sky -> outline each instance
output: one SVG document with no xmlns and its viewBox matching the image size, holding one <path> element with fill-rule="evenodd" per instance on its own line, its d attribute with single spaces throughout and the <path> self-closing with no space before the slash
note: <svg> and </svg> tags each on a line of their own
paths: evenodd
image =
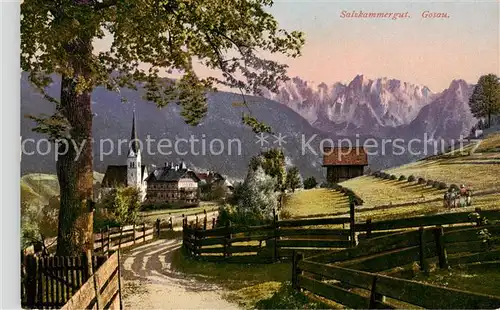
<svg viewBox="0 0 500 310">
<path fill-rule="evenodd" d="M 413 1 L 321 1 L 309 0 L 305 1 L 275 0 L 274 4 L 269 10 L 276 18 L 281 28 L 304 31 L 306 42 L 300 58 L 289 59 L 279 56 L 274 58 L 289 65 L 288 75 L 292 77 L 297 76 L 305 80 L 317 83 L 333 84 L 337 82 L 348 83 L 359 73 L 370 79 L 385 77 L 398 79 L 415 84 L 425 85 L 435 92 L 439 92 L 448 87 L 453 79 L 463 79 L 470 83 L 476 83 L 481 75 L 489 73 L 500 74 L 500 20 L 499 16 L 500 0 L 466 1 L 431 1 L 427 0 Z M 360 12 L 408 13 L 409 18 L 395 20 L 375 18 L 341 18 L 342 12 Z M 422 18 L 424 11 L 447 14 L 449 18 Z M 197 72 L 203 77 L 214 73 L 199 67 Z"/>
<path fill-rule="evenodd" d="M 467 2 L 451 1 L 446 2 L 414 1 L 371 2 L 337 1 L 277 1 L 270 10 L 285 29 L 296 29 L 304 32 L 306 41 L 301 58 L 286 61 L 289 66 L 289 75 L 320 83 L 350 82 L 357 74 L 363 74 L 369 78 L 387 77 L 400 79 L 412 83 L 425 85 L 434 91 L 440 91 L 448 87 L 452 80 L 460 78 L 474 84 L 482 74 L 491 73 L 498 74 L 500 70 L 499 19 L 500 1 Z M 353 12 L 407 12 L 411 18 L 398 20 L 384 19 L 365 19 L 341 18 L 342 11 Z M 425 19 L 421 16 L 424 11 L 447 13 L 449 18 Z"/>
</svg>

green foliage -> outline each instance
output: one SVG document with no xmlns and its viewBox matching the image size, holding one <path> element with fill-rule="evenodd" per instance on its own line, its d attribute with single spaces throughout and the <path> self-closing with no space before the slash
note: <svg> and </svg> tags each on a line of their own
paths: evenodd
<svg viewBox="0 0 500 310">
<path fill-rule="evenodd" d="M 58 219 L 59 217 L 60 202 L 58 197 L 52 197 L 49 201 L 49 203 L 42 208 L 41 213 L 39 217 L 39 228 L 40 234 L 43 240 L 44 239 L 49 237 L 53 237 L 57 236 Z"/>
<path fill-rule="evenodd" d="M 21 202 L 21 248 L 23 249 L 28 247 L 38 240 L 40 240 L 40 236 L 38 223 L 38 219 L 37 212 L 32 208 L 25 202 Z"/>
<path fill-rule="evenodd" d="M 480 77 L 477 83 L 469 100 L 469 104 L 470 108 L 472 114 L 477 118 L 488 117 L 488 122 L 487 126 L 491 126 L 491 116 L 500 113 L 500 81 L 499 77 L 493 74 L 488 74 Z"/>
<path fill-rule="evenodd" d="M 390 175 L 390 180 L 397 180 L 397 176 L 395 175 Z"/>
<path fill-rule="evenodd" d="M 418 179 L 418 184 L 422 185 L 425 184 L 426 184 L 426 180 L 424 178 L 420 177 Z"/>
<path fill-rule="evenodd" d="M 255 309 L 328 309 L 332 307 L 324 303 L 312 300 L 305 295 L 293 289 L 290 282 L 284 282 L 279 290 L 270 298 L 262 300 L 256 303 Z"/>
<path fill-rule="evenodd" d="M 294 166 L 288 169 L 286 177 L 286 187 L 294 192 L 296 188 L 299 188 L 301 184 L 301 178 L 300 173 L 298 167 Z"/>
<path fill-rule="evenodd" d="M 200 190 L 200 199 L 203 201 L 222 201 L 226 196 L 226 191 L 224 186 L 219 184 L 214 184 L 204 183 L 199 186 Z"/>
<path fill-rule="evenodd" d="M 303 185 L 304 185 L 304 189 L 311 189 L 316 187 L 317 183 L 315 177 L 311 176 L 304 180 Z"/>
<path fill-rule="evenodd" d="M 447 188 L 447 184 L 443 182 L 439 182 L 439 184 L 438 189 L 443 190 Z"/>
<path fill-rule="evenodd" d="M 57 236 L 58 219 L 59 209 L 59 201 L 58 197 L 51 197 L 48 203 L 38 210 L 35 206 L 31 206 L 26 202 L 21 202 L 21 247 L 24 248 L 34 244 L 43 244 L 47 238 L 53 237 Z"/>
<path fill-rule="evenodd" d="M 121 226 L 136 223 L 138 219 L 140 207 L 140 193 L 138 189 L 133 187 L 119 187 L 108 193 L 102 200 L 100 208 L 106 209 L 111 219 L 112 219 Z"/>
<path fill-rule="evenodd" d="M 407 178 L 403 175 L 401 175 L 398 180 L 401 181 L 405 181 L 406 179 Z"/>
<path fill-rule="evenodd" d="M 458 191 L 460 190 L 459 186 L 455 184 L 451 184 L 449 187 L 449 192 L 454 191 Z"/>
<path fill-rule="evenodd" d="M 416 177 L 413 175 L 411 175 L 409 176 L 407 181 L 410 182 L 415 182 L 416 181 Z"/>
<path fill-rule="evenodd" d="M 72 88 L 78 93 L 90 92 L 99 84 L 113 91 L 122 86 L 136 90 L 138 81 L 143 84 L 145 97 L 160 106 L 174 102 L 182 107 L 181 114 L 188 124 L 196 125 L 207 112 L 205 92 L 221 85 L 240 88 L 242 92 L 260 94 L 263 87 L 276 92 L 278 81 L 287 79 L 286 70 L 287 66 L 261 57 L 262 52 L 279 53 L 289 57 L 298 57 L 304 42 L 303 33 L 295 31 L 290 32 L 279 28 L 276 19 L 267 11 L 273 2 L 267 0 L 245 1 L 231 0 L 227 1 L 215 0 L 176 1 L 156 0 L 133 1 L 129 0 L 79 1 L 50 1 L 26 0 L 21 3 L 21 66 L 23 71 L 29 72 L 31 81 L 44 95 L 47 99 L 57 104 L 58 100 L 48 95 L 44 90 L 52 81 L 51 73 L 74 78 Z M 57 137 L 67 130 L 63 117 L 58 112 L 53 116 L 38 119 L 41 131 Z M 198 77 L 193 66 L 193 61 L 198 61 L 208 68 L 221 71 L 222 75 L 203 78 Z M 112 39 L 110 47 L 97 51 L 92 51 L 92 41 L 106 36 Z M 177 80 L 160 79 L 161 71 L 179 72 L 183 75 Z M 244 119 L 255 131 L 268 131 L 257 122 L 252 124 Z"/>
<path fill-rule="evenodd" d="M 255 172 L 261 166 L 266 174 L 272 177 L 276 180 L 276 191 L 283 191 L 286 185 L 285 180 L 286 182 L 285 157 L 283 152 L 281 149 L 273 148 L 266 151 L 261 152 L 259 156 L 252 157 L 250 161 L 249 168 Z"/>
<path fill-rule="evenodd" d="M 272 220 L 273 210 L 277 210 L 279 193 L 275 191 L 276 187 L 276 180 L 264 172 L 263 168 L 259 167 L 255 170 L 250 168 L 244 182 L 236 185 L 232 195 L 229 200 L 233 207 L 224 207 L 219 217 L 219 221 L 220 225 L 226 225 L 225 215 L 233 223 L 237 225 L 255 225 L 261 223 L 267 222 Z"/>
</svg>

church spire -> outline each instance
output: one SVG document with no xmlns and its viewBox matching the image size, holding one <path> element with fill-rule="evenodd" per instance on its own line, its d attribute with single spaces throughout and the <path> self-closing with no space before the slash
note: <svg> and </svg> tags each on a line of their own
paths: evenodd
<svg viewBox="0 0 500 310">
<path fill-rule="evenodd" d="M 130 145 L 130 151 L 133 151 L 136 155 L 139 150 L 139 145 L 136 128 L 135 105 L 134 104 L 133 114 L 132 127 Z"/>
</svg>

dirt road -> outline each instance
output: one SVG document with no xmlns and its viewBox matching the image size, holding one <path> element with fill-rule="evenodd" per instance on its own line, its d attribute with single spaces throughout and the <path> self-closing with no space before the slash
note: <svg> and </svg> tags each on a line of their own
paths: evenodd
<svg viewBox="0 0 500 310">
<path fill-rule="evenodd" d="M 173 251 L 181 246 L 180 240 L 168 240 L 162 239 L 136 248 L 121 255 L 123 304 L 125 309 L 239 309 L 239 307 L 222 299 L 223 290 L 217 286 L 199 282 L 183 274 L 171 269 L 170 259 Z"/>
</svg>

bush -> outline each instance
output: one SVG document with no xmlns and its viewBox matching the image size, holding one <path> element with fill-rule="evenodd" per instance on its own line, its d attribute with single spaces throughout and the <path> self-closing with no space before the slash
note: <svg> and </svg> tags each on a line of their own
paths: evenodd
<svg viewBox="0 0 500 310">
<path fill-rule="evenodd" d="M 395 175 L 390 175 L 390 180 L 397 180 L 397 176 Z"/>
<path fill-rule="evenodd" d="M 258 167 L 256 170 L 250 169 L 244 182 L 236 186 L 229 200 L 233 207 L 225 207 L 221 209 L 231 222 L 237 225 L 256 225 L 263 224 L 272 220 L 273 209 L 277 209 L 279 193 L 275 191 L 276 187 L 276 179 L 266 174 L 262 168 Z M 221 225 L 226 225 L 223 221 L 224 217 L 220 217 Z"/>
<path fill-rule="evenodd" d="M 419 179 L 418 177 L 418 184 L 426 184 L 426 180 L 424 178 L 420 177 Z"/>
<path fill-rule="evenodd" d="M 115 220 L 120 226 L 136 223 L 139 217 L 139 209 L 141 208 L 140 193 L 138 189 L 133 187 L 121 187 L 115 189 L 107 194 L 103 199 L 101 203 L 96 206 L 96 210 L 98 208 L 105 209 L 109 219 Z"/>
<path fill-rule="evenodd" d="M 438 181 L 434 181 L 432 185 L 432 187 L 438 189 L 439 187 L 440 182 Z"/>
<path fill-rule="evenodd" d="M 409 182 L 415 182 L 416 180 L 415 176 L 411 175 L 410 175 L 407 180 Z"/>
<path fill-rule="evenodd" d="M 304 180 L 303 185 L 304 185 L 304 189 L 310 189 L 315 188 L 318 183 L 317 183 L 316 179 L 312 176 Z"/>
<path fill-rule="evenodd" d="M 374 172 L 373 175 L 374 177 L 379 178 L 380 178 L 381 174 L 378 170 L 377 172 Z"/>
<path fill-rule="evenodd" d="M 434 182 L 433 180 L 427 180 L 426 185 L 428 186 L 432 186 Z"/>
<path fill-rule="evenodd" d="M 401 175 L 398 180 L 401 181 L 405 181 L 406 179 L 407 178 L 403 175 Z"/>
<path fill-rule="evenodd" d="M 437 187 L 441 190 L 443 190 L 447 188 L 447 184 L 443 182 L 439 182 L 439 187 Z"/>
<path fill-rule="evenodd" d="M 256 309 L 327 309 L 332 307 L 317 299 L 310 299 L 307 295 L 303 294 L 292 288 L 291 282 L 286 282 L 282 284 L 280 289 L 269 298 L 258 301 L 255 306 Z"/>
<path fill-rule="evenodd" d="M 459 187 L 455 184 L 451 184 L 449 187 L 449 191 L 451 192 L 452 190 L 459 191 Z"/>
</svg>

